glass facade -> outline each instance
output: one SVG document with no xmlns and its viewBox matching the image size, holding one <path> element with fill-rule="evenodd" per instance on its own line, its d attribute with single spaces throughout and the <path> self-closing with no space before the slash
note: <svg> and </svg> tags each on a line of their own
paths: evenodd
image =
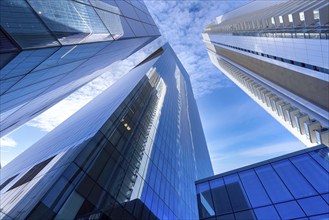
<svg viewBox="0 0 329 220">
<path fill-rule="evenodd" d="M 215 176 L 204 180 L 199 180 L 196 184 L 199 215 L 200 219 L 275 219 L 325 219 L 329 218 L 329 202 L 328 198 L 329 194 L 329 149 L 323 145 L 297 152 L 277 158 Z"/>
<path fill-rule="evenodd" d="M 67 0 L 50 1 L 36 0 L 2 0 L 0 4 L 0 38 L 2 43 L 0 49 L 1 70 L 0 77 L 1 88 L 0 92 L 1 116 L 1 135 L 4 135 L 46 110 L 85 84 L 104 73 L 109 65 L 116 61 L 124 59 L 161 35 L 142 1 L 103 1 L 87 0 L 83 1 Z M 125 11 L 129 9 L 130 14 Z"/>
<path fill-rule="evenodd" d="M 213 175 L 211 164 L 200 121 L 197 111 L 188 75 L 169 45 L 165 45 L 151 55 L 103 93 L 7 165 L 1 171 L 1 202 L 2 217 L 35 219 L 37 218 L 84 219 L 197 219 L 197 205 L 194 198 L 196 194 L 194 183 L 196 179 Z M 192 126 L 201 126 L 197 129 L 191 129 Z M 196 163 L 199 159 L 203 162 Z M 199 142 L 194 141 L 198 137 Z"/>
</svg>

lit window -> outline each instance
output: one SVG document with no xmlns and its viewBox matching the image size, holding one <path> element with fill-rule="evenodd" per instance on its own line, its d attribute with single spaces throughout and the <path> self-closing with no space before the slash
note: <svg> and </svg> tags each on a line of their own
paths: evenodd
<svg viewBox="0 0 329 220">
<path fill-rule="evenodd" d="M 319 10 L 314 10 L 313 12 L 314 16 L 314 20 L 319 20 L 320 16 L 319 18 Z"/>
<path fill-rule="evenodd" d="M 282 16 L 279 16 L 279 22 L 282 23 L 283 23 L 283 20 Z"/>
<path fill-rule="evenodd" d="M 305 19 L 304 12 L 300 12 L 299 14 L 301 22 L 302 21 L 306 20 Z"/>
<path fill-rule="evenodd" d="M 273 16 L 271 19 L 272 24 L 275 25 L 275 21 Z"/>
</svg>

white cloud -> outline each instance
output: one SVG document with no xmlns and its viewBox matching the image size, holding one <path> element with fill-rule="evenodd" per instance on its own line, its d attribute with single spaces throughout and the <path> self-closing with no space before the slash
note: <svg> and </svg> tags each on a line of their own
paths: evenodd
<svg viewBox="0 0 329 220">
<path fill-rule="evenodd" d="M 164 37 L 171 45 L 186 69 L 190 76 L 194 92 L 196 97 L 201 97 L 201 96 L 211 92 L 215 89 L 221 87 L 227 87 L 232 85 L 232 82 L 222 75 L 219 70 L 212 65 L 206 51 L 201 34 L 205 26 L 214 21 L 216 17 L 239 5 L 243 4 L 247 1 L 217 1 L 145 1 L 150 12 Z"/>
<path fill-rule="evenodd" d="M 0 145 L 1 149 L 3 147 L 15 147 L 17 144 L 15 140 L 14 139 L 7 136 L 3 136 L 5 137 L 0 138 Z"/>
</svg>

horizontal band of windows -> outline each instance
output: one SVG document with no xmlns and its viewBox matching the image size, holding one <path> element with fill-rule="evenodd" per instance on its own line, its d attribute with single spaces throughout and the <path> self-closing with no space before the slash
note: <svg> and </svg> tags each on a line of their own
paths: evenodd
<svg viewBox="0 0 329 220">
<path fill-rule="evenodd" d="M 283 58 L 281 57 L 274 56 L 267 54 L 250 50 L 229 45 L 216 42 L 212 42 L 212 43 L 227 47 L 250 53 L 257 55 L 258 55 L 272 59 L 287 63 L 297 66 L 305 68 L 324 73 L 329 74 L 329 69 L 313 65 L 300 62 Z"/>
</svg>

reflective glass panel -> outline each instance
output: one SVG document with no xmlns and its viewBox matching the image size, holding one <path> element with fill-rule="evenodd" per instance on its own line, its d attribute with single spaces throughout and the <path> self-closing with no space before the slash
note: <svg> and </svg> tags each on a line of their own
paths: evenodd
<svg viewBox="0 0 329 220">
<path fill-rule="evenodd" d="M 288 202 L 275 205 L 276 208 L 280 215 L 282 219 L 289 219 L 296 218 L 305 217 L 305 215 L 304 213 L 297 203 L 298 202 L 292 201 L 290 202 Z"/>
<path fill-rule="evenodd" d="M 300 198 L 308 196 L 311 196 L 316 194 L 316 192 L 313 188 L 301 174 L 291 163 L 289 160 L 281 160 L 283 161 L 276 162 L 272 164 L 274 168 L 277 172 L 295 198 Z"/>
<path fill-rule="evenodd" d="M 293 198 L 293 197 L 280 179 L 280 178 L 273 169 L 271 165 L 267 165 L 255 168 L 255 170 L 257 174 L 265 188 L 271 199 L 274 203 L 281 202 L 294 199 Z"/>
<path fill-rule="evenodd" d="M 311 152 L 309 153 L 312 157 L 314 159 L 324 168 L 329 172 L 329 148 L 324 148 L 320 149 L 316 151 Z"/>
<path fill-rule="evenodd" d="M 329 192 L 329 175 L 327 171 L 325 170 L 315 161 L 307 154 L 303 154 L 292 158 L 290 159 L 292 162 L 297 168 L 307 179 L 319 193 L 325 193 Z"/>
<path fill-rule="evenodd" d="M 235 174 L 228 176 L 224 177 L 224 179 L 229 196 L 233 210 L 236 211 L 238 211 L 251 208 L 250 207 L 250 206 L 247 195 L 245 193 L 242 185 L 237 174 Z"/>
<path fill-rule="evenodd" d="M 251 203 L 253 207 L 255 207 L 267 205 L 271 203 L 263 187 L 254 171 L 255 170 L 246 170 L 248 171 L 240 172 L 239 175 L 241 180 Z"/>
<path fill-rule="evenodd" d="M 33 8 L 36 12 L 62 44 L 76 44 L 84 42 L 92 42 L 99 41 L 112 40 L 112 38 L 93 8 L 87 5 L 72 1 L 63 0 L 51 1 L 29 0 L 29 2 Z"/>
<path fill-rule="evenodd" d="M 315 196 L 317 197 L 312 197 L 298 200 L 298 202 L 301 206 L 305 212 L 308 216 L 321 214 L 328 213 L 329 211 L 329 205 L 319 196 Z"/>
<path fill-rule="evenodd" d="M 248 210 L 246 211 L 238 212 L 233 215 L 235 215 L 235 219 L 238 220 L 256 220 L 256 218 L 253 212 L 253 210 Z"/>
<path fill-rule="evenodd" d="M 26 2 L 21 0 L 0 0 L 0 6 L 1 10 L 0 17 L 1 26 L 7 31 L 22 48 L 39 47 L 53 46 L 60 45 L 47 29 L 42 23 L 34 12 Z"/>
<path fill-rule="evenodd" d="M 233 212 L 231 207 L 230 202 L 226 189 L 224 182 L 222 178 L 218 178 L 220 179 L 217 179 L 210 181 L 210 185 L 213 199 L 216 212 L 216 215 L 220 215 Z"/>
<path fill-rule="evenodd" d="M 198 207 L 200 219 L 201 218 L 209 217 L 215 215 L 213 202 L 212 201 L 209 185 L 209 183 L 208 182 L 204 182 L 206 183 L 197 184 L 197 193 Z"/>
<path fill-rule="evenodd" d="M 254 211 L 258 219 L 264 220 L 267 219 L 280 219 L 280 218 L 278 214 L 273 206 L 265 206 L 267 207 L 258 208 L 254 209 Z"/>
</svg>

